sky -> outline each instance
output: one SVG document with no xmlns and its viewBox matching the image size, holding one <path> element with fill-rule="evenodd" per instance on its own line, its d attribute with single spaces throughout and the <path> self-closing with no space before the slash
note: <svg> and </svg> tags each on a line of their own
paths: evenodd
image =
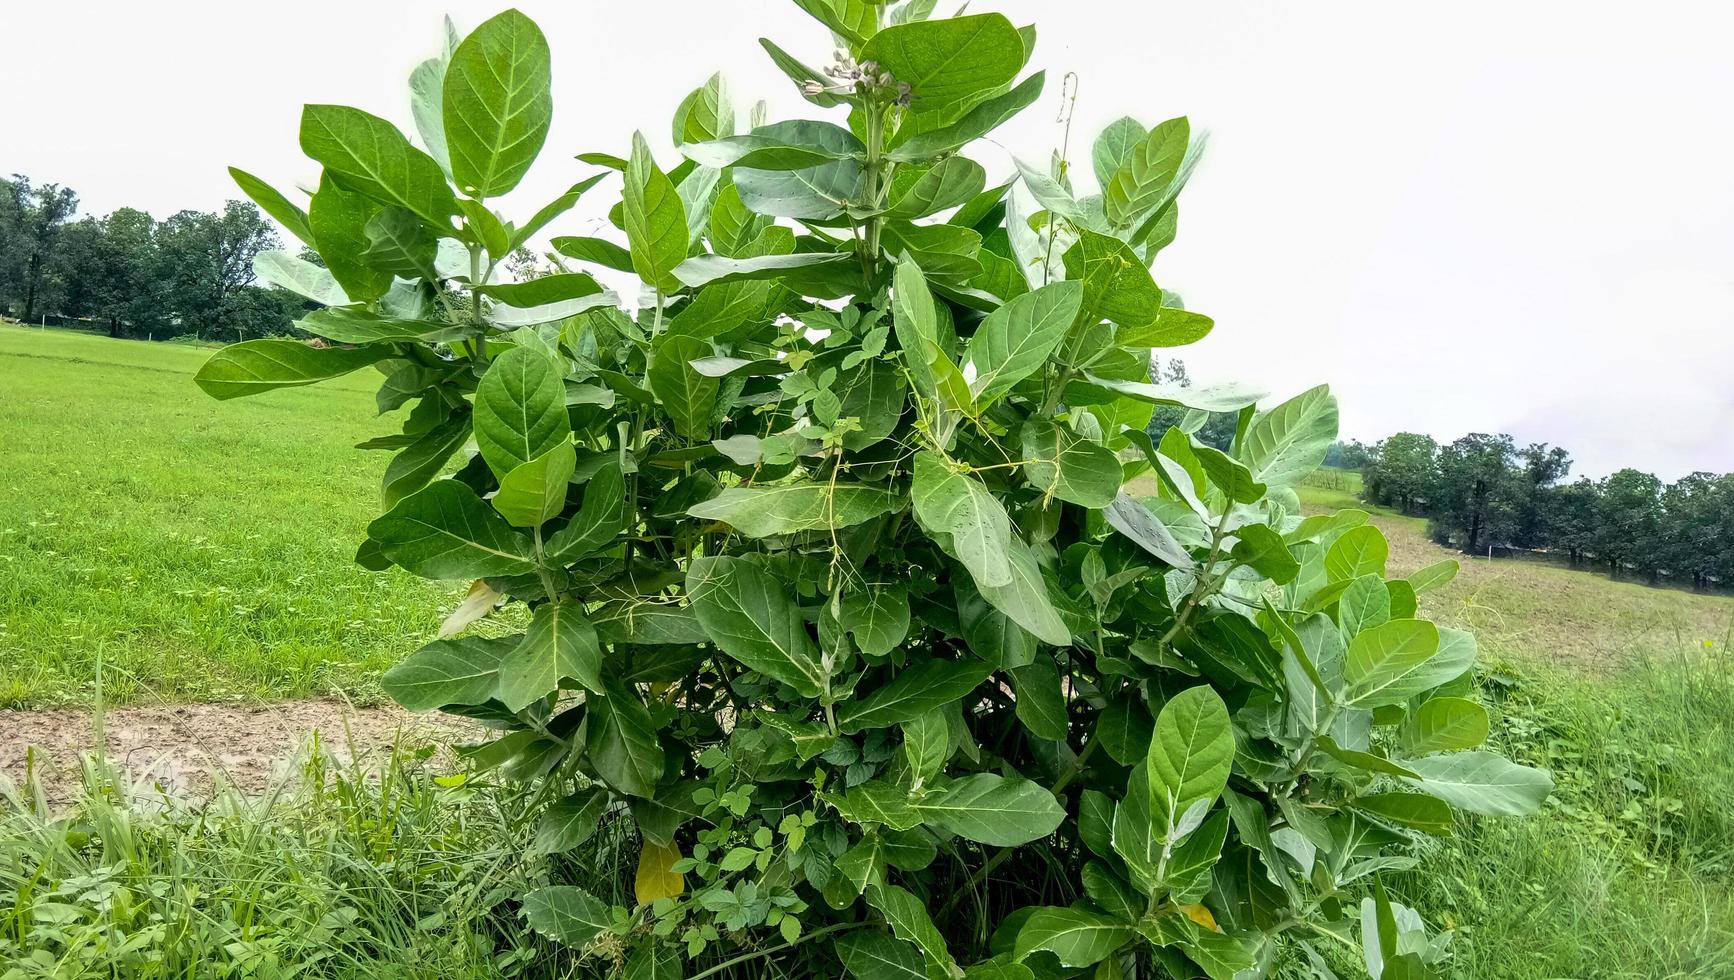
<svg viewBox="0 0 1734 980">
<path fill-rule="evenodd" d="M 1210 133 L 1209 152 L 1182 199 L 1180 235 L 1155 266 L 1157 280 L 1217 322 L 1211 337 L 1180 352 L 1195 380 L 1258 382 L 1280 397 L 1325 382 L 1340 396 L 1342 435 L 1369 441 L 1405 429 L 1449 440 L 1469 431 L 1501 432 L 1570 449 L 1576 477 L 1632 466 L 1672 479 L 1694 470 L 1734 471 L 1734 57 L 1734 6 L 1725 3 L 1467 0 L 1423 4 L 1368 0 L 1066 0 L 975 0 L 972 11 L 997 10 L 1040 29 L 1032 64 L 1050 73 L 1043 99 L 970 152 L 995 175 L 1011 171 L 1011 154 L 1038 162 L 1062 142 L 1059 78 L 1079 75 L 1069 154 L 1087 176 L 1090 140 L 1107 122 L 1128 113 L 1147 125 L 1181 114 Z M 439 48 L 441 11 L 468 30 L 501 7 L 471 0 L 298 0 L 294 5 L 188 1 L 57 0 L 5 5 L 6 57 L 0 65 L 0 170 L 75 187 L 88 214 L 139 206 L 160 217 L 238 197 L 224 167 L 237 164 L 284 188 L 313 186 L 318 170 L 296 147 L 301 104 L 332 101 L 371 110 L 413 133 L 405 84 L 410 68 Z M 640 128 L 673 166 L 669 119 L 681 97 L 717 70 L 728 78 L 741 115 L 762 98 L 775 118 L 830 116 L 802 101 L 754 42 L 765 35 L 813 65 L 828 61 L 829 36 L 788 0 L 521 0 L 553 45 L 555 121 L 540 162 L 500 210 L 524 217 L 588 171 L 572 157 L 588 149 L 624 153 L 629 132 Z M 601 196 L 555 231 L 600 231 Z"/>
</svg>

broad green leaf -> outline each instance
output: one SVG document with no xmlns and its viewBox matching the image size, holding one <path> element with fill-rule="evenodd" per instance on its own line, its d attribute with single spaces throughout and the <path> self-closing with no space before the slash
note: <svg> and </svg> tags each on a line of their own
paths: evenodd
<svg viewBox="0 0 1734 980">
<path fill-rule="evenodd" d="M 576 454 L 572 442 L 560 442 L 537 458 L 523 463 L 500 479 L 500 487 L 491 501 L 496 510 L 516 527 L 532 528 L 537 527 L 559 515 L 565 506 L 569 481 L 576 463 Z"/>
<path fill-rule="evenodd" d="M 892 179 L 889 202 L 883 216 L 898 219 L 917 219 L 966 204 L 982 192 L 986 184 L 986 173 L 980 164 L 960 156 L 951 156 L 930 167 L 913 167 L 899 169 Z"/>
<path fill-rule="evenodd" d="M 903 750 L 911 772 L 916 781 L 916 788 L 931 780 L 940 770 L 951 753 L 950 727 L 940 712 L 927 712 L 903 723 Z"/>
<path fill-rule="evenodd" d="M 1231 501 L 1248 504 L 1256 503 L 1265 497 L 1267 488 L 1264 484 L 1257 482 L 1246 467 L 1226 454 L 1208 445 L 1197 444 L 1190 447 L 1194 457 L 1212 485 L 1222 492 Z"/>
<path fill-rule="evenodd" d="M 1186 386 L 1111 379 L 1091 374 L 1085 380 L 1075 380 L 1068 386 L 1066 396 L 1069 404 L 1098 404 L 1112 401 L 1115 394 L 1158 405 L 1170 405 L 1212 413 L 1237 412 L 1261 398 L 1264 392 L 1260 389 L 1238 383 L 1201 386 Z M 1252 467 L 1255 477 L 1262 482 L 1273 483 L 1268 477 L 1259 475 L 1256 467 Z"/>
<path fill-rule="evenodd" d="M 917 224 L 902 220 L 889 220 L 882 225 L 882 245 L 886 252 L 913 261 L 938 285 L 956 287 L 979 277 L 984 272 L 979 257 L 982 240 L 980 233 L 974 230 L 944 223 Z"/>
<path fill-rule="evenodd" d="M 730 487 L 717 496 L 687 509 L 688 516 L 724 522 L 747 536 L 755 538 L 849 527 L 900 509 L 902 497 L 885 489 L 853 483 L 792 483 L 780 485 Z"/>
<path fill-rule="evenodd" d="M 1357 707 L 1370 708 L 1399 703 L 1430 686 L 1418 687 L 1414 676 L 1439 651 L 1440 633 L 1431 622 L 1415 619 L 1398 619 L 1361 631 L 1350 642 L 1345 661 L 1343 703 Z"/>
<path fill-rule="evenodd" d="M 1153 834 L 1172 843 L 1192 807 L 1212 803 L 1225 788 L 1235 749 L 1235 739 L 1228 712 L 1219 695 L 1207 685 L 1184 690 L 1169 700 L 1158 714 L 1147 760 Z"/>
<path fill-rule="evenodd" d="M 1098 717 L 1096 733 L 1108 755 L 1121 765 L 1131 765 L 1146 758 L 1153 731 L 1153 720 L 1141 697 L 1122 695 L 1109 701 Z"/>
<path fill-rule="evenodd" d="M 308 216 L 302 208 L 289 200 L 273 187 L 254 175 L 235 167 L 231 167 L 227 170 L 239 187 L 268 215 L 274 219 L 293 235 L 307 245 L 317 247 L 308 222 Z"/>
<path fill-rule="evenodd" d="M 1105 959 L 1136 936 L 1137 932 L 1131 924 L 1108 916 L 1078 908 L 1043 907 L 1035 910 L 1024 923 L 1017 935 L 1015 957 L 1021 960 L 1038 951 L 1052 952 L 1064 966 L 1076 968 L 1090 966 Z"/>
<path fill-rule="evenodd" d="M 486 21 L 467 36 L 453 54 L 444 75 L 441 111 L 453 178 L 465 193 L 477 199 L 505 194 L 516 186 L 543 147 L 552 117 L 550 50 L 542 32 L 530 18 L 511 8 Z"/>
<path fill-rule="evenodd" d="M 897 938 L 916 947 L 925 959 L 930 980 L 936 970 L 941 977 L 963 978 L 963 971 L 947 948 L 943 938 L 934 924 L 920 899 L 912 893 L 898 886 L 877 884 L 868 887 L 866 891 L 870 905 L 879 911 Z"/>
<path fill-rule="evenodd" d="M 953 576 L 953 588 L 959 620 L 966 644 L 974 653 L 1001 669 L 1023 666 L 1033 661 L 1038 651 L 1038 639 L 985 599 L 968 575 Z"/>
<path fill-rule="evenodd" d="M 988 316 L 979 326 L 966 355 L 967 371 L 974 369 L 970 387 L 978 406 L 991 405 L 1021 381 L 1043 367 L 1077 316 L 1083 287 L 1070 281 L 1051 284 L 1014 298 Z"/>
<path fill-rule="evenodd" d="M 1337 434 L 1337 405 L 1327 386 L 1317 386 L 1257 416 L 1241 441 L 1238 458 L 1248 465 L 1256 479 L 1271 486 L 1292 486 L 1319 466 Z"/>
<path fill-rule="evenodd" d="M 565 273 L 546 276 L 524 282 L 481 286 L 474 290 L 500 303 L 519 308 L 532 308 L 599 294 L 604 289 L 587 273 Z"/>
<path fill-rule="evenodd" d="M 366 264 L 375 269 L 408 279 L 433 277 L 438 238 L 419 217 L 400 207 L 389 206 L 372 215 L 363 230 L 368 243 L 362 257 Z"/>
<path fill-rule="evenodd" d="M 1105 446 L 1076 434 L 1064 426 L 1048 421 L 1032 420 L 1024 423 L 1019 433 L 1021 451 L 1024 458 L 1023 472 L 1034 486 L 1055 497 L 1093 509 L 1101 509 L 1112 503 L 1120 491 L 1123 473 L 1118 457 Z"/>
<path fill-rule="evenodd" d="M 863 44 L 876 32 L 879 20 L 878 5 L 867 0 L 795 0 L 795 3 L 853 49 Z"/>
<path fill-rule="evenodd" d="M 1131 152 L 1103 186 L 1103 206 L 1108 221 L 1117 226 L 1129 225 L 1140 216 L 1163 206 L 1174 198 L 1184 181 L 1183 168 L 1191 140 L 1188 120 L 1184 116 L 1159 123 Z"/>
<path fill-rule="evenodd" d="M 804 697 L 817 697 L 826 686 L 828 680 L 799 608 L 780 582 L 750 559 L 737 557 L 699 557 L 690 562 L 686 577 L 686 595 L 706 632 L 721 650 L 750 669 L 789 685 Z"/>
<path fill-rule="evenodd" d="M 958 660 L 927 660 L 905 667 L 887 684 L 864 698 L 847 702 L 836 711 L 837 725 L 842 731 L 849 733 L 901 724 L 928 712 L 934 711 L 963 697 L 984 681 L 991 672 L 991 667 L 978 659 Z"/>
<path fill-rule="evenodd" d="M 858 157 L 864 155 L 865 147 L 853 134 L 838 127 L 813 128 L 811 124 L 799 120 L 757 128 L 754 133 L 772 139 L 783 139 L 786 132 L 792 134 L 788 140 L 812 144 L 822 150 L 836 155 L 837 159 L 815 166 L 794 170 L 764 170 L 737 166 L 732 170 L 733 180 L 741 200 L 751 211 L 764 215 L 811 220 L 829 219 L 842 213 L 847 206 L 859 203 L 863 196 L 864 180 L 862 163 Z"/>
<path fill-rule="evenodd" d="M 821 70 L 810 67 L 768 39 L 760 37 L 759 43 L 779 69 L 787 75 L 803 98 L 816 105 L 827 108 L 845 104 L 847 99 L 827 91 L 808 91 L 807 86 L 810 81 L 824 84 L 825 74 Z"/>
<path fill-rule="evenodd" d="M 612 914 L 608 904 L 575 886 L 548 886 L 533 890 L 523 897 L 523 909 L 531 928 L 569 947 L 582 948 L 612 926 Z"/>
<path fill-rule="evenodd" d="M 1497 754 L 1482 750 L 1431 756 L 1411 761 L 1408 765 L 1419 777 L 1407 781 L 1414 787 L 1461 809 L 1486 816 L 1525 816 L 1534 814 L 1554 786 L 1549 772 L 1516 764 Z"/>
<path fill-rule="evenodd" d="M 581 603 L 560 599 L 538 607 L 522 640 L 514 651 L 500 666 L 500 680 L 497 696 L 510 710 L 519 711 L 558 689 L 561 680 L 576 680 L 588 690 L 598 693 L 603 691 L 601 675 L 601 652 L 596 630 L 586 618 Z"/>
<path fill-rule="evenodd" d="M 531 573 L 535 568 L 531 541 L 514 529 L 465 484 L 451 479 L 437 481 L 398 502 L 391 510 L 368 525 L 368 538 L 378 542 L 385 555 L 393 562 L 416 575 L 429 578 L 469 580 Z"/>
<path fill-rule="evenodd" d="M 444 23 L 445 42 L 440 55 L 423 61 L 413 69 L 409 79 L 412 115 L 423 144 L 430 155 L 447 175 L 451 173 L 450 158 L 444 127 L 443 100 L 444 80 L 452 55 L 463 41 L 448 15 Z"/>
<path fill-rule="evenodd" d="M 635 273 L 631 252 L 612 242 L 599 238 L 583 236 L 560 236 L 552 239 L 551 244 L 560 254 L 582 261 L 590 262 L 615 270 L 630 273 Z"/>
<path fill-rule="evenodd" d="M 958 471 L 937 455 L 923 450 L 915 455 L 912 497 L 915 515 L 927 533 L 949 535 L 952 551 L 981 587 L 1004 586 L 1011 583 L 1012 573 L 1009 551 L 1011 524 L 1002 504 L 978 480 Z"/>
<path fill-rule="evenodd" d="M 321 259 L 348 296 L 356 302 L 369 302 L 384 296 L 391 287 L 393 278 L 390 272 L 373 268 L 364 258 L 369 244 L 366 232 L 368 222 L 386 206 L 366 196 L 340 185 L 335 174 L 327 169 L 322 175 L 317 189 L 310 202 L 308 221 Z"/>
<path fill-rule="evenodd" d="M 419 342 L 436 343 L 460 339 L 474 333 L 474 329 L 466 325 L 422 320 L 399 319 L 353 308 L 332 307 L 313 311 L 296 322 L 296 326 L 307 332 L 339 343 L 352 344 L 369 344 L 389 342 Z"/>
<path fill-rule="evenodd" d="M 892 310 L 895 334 L 904 354 L 902 359 L 917 392 L 930 400 L 936 397 L 936 379 L 929 365 L 929 349 L 938 347 L 939 340 L 939 322 L 934 297 L 921 270 L 913 261 L 898 261 L 893 280 L 893 297 Z"/>
<path fill-rule="evenodd" d="M 1092 166 L 1099 188 L 1108 188 L 1116 172 L 1124 165 L 1134 152 L 1141 149 L 1149 134 L 1148 128 L 1134 118 L 1127 115 L 1108 124 L 1097 137 L 1092 146 Z"/>
<path fill-rule="evenodd" d="M 1020 627 L 1048 644 L 1067 647 L 1072 641 L 1072 633 L 1053 605 L 1044 576 L 1032 550 L 1021 538 L 1014 535 L 1008 542 L 1007 552 L 1011 571 L 1010 582 L 1001 586 L 988 586 L 976 581 L 981 596 Z"/>
<path fill-rule="evenodd" d="M 1445 801 L 1425 794 L 1392 792 L 1357 798 L 1353 803 L 1356 808 L 1377 818 L 1439 836 L 1449 835 L 1454 827 L 1454 818 L 1451 808 Z"/>
<path fill-rule="evenodd" d="M 296 340 L 262 339 L 231 345 L 217 351 L 199 369 L 194 380 L 207 394 L 219 399 L 230 399 L 279 388 L 306 385 L 341 376 L 394 355 L 392 348 L 381 346 L 357 348 L 315 348 Z"/>
<path fill-rule="evenodd" d="M 1415 572 L 1409 574 L 1406 578 L 1416 594 L 1420 594 L 1448 583 L 1454 579 L 1458 571 L 1459 563 L 1453 559 L 1445 559 L 1429 565 Z"/>
<path fill-rule="evenodd" d="M 1202 899 L 1209 886 L 1209 874 L 1221 857 L 1228 829 L 1230 814 L 1228 809 L 1218 809 L 1207 818 L 1198 827 L 1186 835 L 1174 849 L 1164 873 L 1162 885 L 1167 889 L 1173 901 L 1179 903 L 1195 902 Z"/>
<path fill-rule="evenodd" d="M 1045 82 L 1045 72 L 1037 72 L 1004 94 L 984 100 L 970 109 L 951 124 L 896 139 L 888 156 L 891 160 L 904 163 L 924 161 L 961 148 L 976 139 L 986 135 L 1039 98 Z"/>
<path fill-rule="evenodd" d="M 1147 907 L 1147 898 L 1101 862 L 1091 860 L 1085 864 L 1079 876 L 1086 895 L 1112 917 L 1130 923 L 1142 917 Z"/>
<path fill-rule="evenodd" d="M 673 275 L 683 285 L 693 288 L 716 284 L 786 279 L 799 270 L 830 266 L 850 260 L 852 254 L 839 252 L 810 252 L 736 258 L 720 255 L 703 255 L 685 259 L 673 268 Z"/>
<path fill-rule="evenodd" d="M 1015 699 L 1015 713 L 1028 731 L 1037 737 L 1057 741 L 1064 740 L 1069 732 L 1066 698 L 1058 668 L 1051 658 L 1038 656 L 1029 664 L 1011 670 Z"/>
<path fill-rule="evenodd" d="M 625 486 L 620 467 L 611 463 L 599 469 L 585 485 L 580 510 L 566 526 L 548 538 L 543 553 L 549 561 L 563 564 L 576 560 L 613 542 L 625 525 Z"/>
<path fill-rule="evenodd" d="M 675 645 L 684 646 L 709 642 L 709 638 L 691 608 L 625 600 L 616 600 L 602 605 L 592 612 L 591 620 L 601 638 L 607 642 L 637 645 Z"/>
<path fill-rule="evenodd" d="M 1129 539 L 1147 553 L 1178 569 L 1191 569 L 1194 565 L 1192 559 L 1164 524 L 1145 506 L 1121 491 L 1103 512 L 1104 518 L 1113 529 Z"/>
<path fill-rule="evenodd" d="M 1013 847 L 1048 836 L 1064 821 L 1065 809 L 1049 790 L 1029 780 L 1004 777 L 989 773 L 978 773 L 951 782 L 932 791 L 911 805 L 926 823 L 966 839 L 993 846 Z"/>
<path fill-rule="evenodd" d="M 451 227 L 450 217 L 457 211 L 456 201 L 438 164 L 424 152 L 412 146 L 390 122 L 352 107 L 329 105 L 307 105 L 302 114 L 300 144 L 307 155 L 342 177 L 344 183 L 382 204 L 393 204 L 405 208 L 440 229 Z"/>
<path fill-rule="evenodd" d="M 725 77 L 719 72 L 711 76 L 704 85 L 691 92 L 677 108 L 673 118 L 672 129 L 674 143 L 678 146 L 732 136 L 735 131 L 735 112 Z"/>
<path fill-rule="evenodd" d="M 1135 327 L 1153 322 L 1159 315 L 1162 307 L 1163 294 L 1150 275 L 1147 264 L 1121 240 L 1081 228 L 1077 233 L 1077 241 L 1063 255 L 1067 276 L 1082 282 L 1082 310 L 1085 321 L 1092 322 L 1107 319 L 1123 327 Z"/>
<path fill-rule="evenodd" d="M 912 106 L 917 112 L 943 108 L 995 90 L 1011 82 L 1025 61 L 1024 41 L 1010 21 L 1000 14 L 984 14 L 890 26 L 873 36 L 862 50 L 861 60 L 874 62 L 912 90 Z"/>
<path fill-rule="evenodd" d="M 859 649 L 868 656 L 885 656 L 898 647 L 907 635 L 910 624 L 910 611 L 907 588 L 900 583 L 874 583 L 861 590 L 848 593 L 839 601 L 837 617 L 839 625 L 853 636 Z"/>
<path fill-rule="evenodd" d="M 646 798 L 653 797 L 665 766 L 664 754 L 655 725 L 645 705 L 630 687 L 611 679 L 605 684 L 606 694 L 589 698 L 585 720 L 588 755 L 598 774 L 614 788 L 627 795 Z"/>
<path fill-rule="evenodd" d="M 1391 597 L 1384 581 L 1377 573 L 1358 576 L 1349 583 L 1338 600 L 1338 611 L 1337 620 L 1345 635 L 1351 637 L 1364 629 L 1383 624 L 1392 618 Z"/>
<path fill-rule="evenodd" d="M 569 441 L 571 433 L 565 402 L 565 388 L 559 364 L 542 352 L 521 346 L 509 349 L 491 362 L 476 391 L 474 426 L 479 451 L 496 476 L 503 477 L 525 463 L 544 455 L 560 443 Z"/>
<path fill-rule="evenodd" d="M 901 419 L 906 405 L 906 389 L 902 374 L 893 361 L 878 358 L 864 362 L 852 371 L 846 371 L 831 388 L 841 399 L 840 418 L 856 418 L 860 427 L 843 435 L 843 446 L 849 452 L 858 452 L 891 436 Z"/>
<path fill-rule="evenodd" d="M 1490 730 L 1490 721 L 1486 708 L 1474 701 L 1457 697 L 1436 697 L 1426 701 L 1412 711 L 1400 731 L 1400 744 L 1403 752 L 1410 756 L 1475 748 L 1484 742 Z"/>
<path fill-rule="evenodd" d="M 253 270 L 260 280 L 327 306 L 343 306 L 351 303 L 350 299 L 328 269 L 306 261 L 281 250 L 265 250 L 254 257 Z"/>
<path fill-rule="evenodd" d="M 691 336 L 666 334 L 658 340 L 653 352 L 653 360 L 645 376 L 650 388 L 672 420 L 676 431 L 688 439 L 708 439 L 721 385 L 718 379 L 708 376 L 693 366 L 692 362 L 711 355 L 713 351 L 710 343 Z"/>
<path fill-rule="evenodd" d="M 1389 551 L 1389 546 L 1383 533 L 1374 525 L 1366 524 L 1349 530 L 1338 538 L 1326 553 L 1325 565 L 1330 581 L 1352 580 L 1364 575 L 1373 575 L 1383 580 Z"/>
<path fill-rule="evenodd" d="M 1237 529 L 1235 533 L 1238 539 L 1230 551 L 1234 560 L 1252 568 L 1276 584 L 1284 584 L 1293 580 L 1300 571 L 1300 565 L 1281 536 L 1264 524 L 1248 524 Z"/>
<path fill-rule="evenodd" d="M 854 931 L 837 940 L 836 948 L 841 962 L 850 975 L 860 980 L 927 980 L 922 956 L 914 947 L 882 933 Z"/>
<path fill-rule="evenodd" d="M 457 413 L 421 435 L 394 457 L 387 467 L 382 482 L 382 504 L 388 511 L 404 498 L 424 488 L 438 475 L 452 455 L 467 442 L 471 434 L 471 414 Z"/>
<path fill-rule="evenodd" d="M 1162 348 L 1184 346 L 1197 342 L 1209 334 L 1215 325 L 1213 319 L 1205 315 L 1171 306 L 1164 306 L 1158 312 L 1155 319 L 1147 323 L 1130 326 L 1122 325 L 1115 335 L 1115 344 L 1128 348 Z"/>
<path fill-rule="evenodd" d="M 381 688 L 399 704 L 409 711 L 428 711 L 448 705 L 471 705 L 483 703 L 493 697 L 501 662 L 515 646 L 515 640 L 467 636 L 454 639 L 437 640 L 422 647 L 385 672 L 381 679 Z"/>
<path fill-rule="evenodd" d="M 539 818 L 531 853 L 537 855 L 550 855 L 568 852 L 584 844 L 594 836 L 610 799 L 607 791 L 598 786 L 551 803 Z"/>
<path fill-rule="evenodd" d="M 672 181 L 657 166 L 642 133 L 634 133 L 631 157 L 626 171 L 623 212 L 633 271 L 645 282 L 664 293 L 678 292 L 680 284 L 672 272 L 687 256 L 689 232 L 684 206 Z"/>
<path fill-rule="evenodd" d="M 702 166 L 720 169 L 733 166 L 768 171 L 788 171 L 812 168 L 850 157 L 853 136 L 833 123 L 807 120 L 790 120 L 759 129 L 747 134 L 683 145 L 680 150 L 691 160 Z"/>
</svg>

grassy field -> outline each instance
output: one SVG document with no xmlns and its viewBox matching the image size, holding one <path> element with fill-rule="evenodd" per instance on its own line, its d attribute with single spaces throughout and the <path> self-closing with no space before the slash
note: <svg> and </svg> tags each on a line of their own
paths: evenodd
<svg viewBox="0 0 1734 980">
<path fill-rule="evenodd" d="M 433 633 L 447 591 L 401 573 L 373 574 L 354 565 L 351 557 L 376 506 L 378 481 L 389 454 L 354 450 L 355 442 L 396 429 L 393 419 L 372 420 L 372 373 L 232 403 L 210 400 L 191 383 L 207 350 L 0 325 L 0 643 L 0 708 L 88 702 L 98 656 L 104 659 L 107 694 L 115 700 L 210 700 L 293 697 L 339 689 L 366 699 L 378 672 Z"/>
</svg>

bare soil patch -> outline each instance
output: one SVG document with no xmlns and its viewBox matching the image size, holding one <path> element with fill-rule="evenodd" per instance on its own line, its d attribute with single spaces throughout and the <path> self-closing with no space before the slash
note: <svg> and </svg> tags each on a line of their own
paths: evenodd
<svg viewBox="0 0 1734 980">
<path fill-rule="evenodd" d="M 252 705 L 212 704 L 108 708 L 101 725 L 108 759 L 132 782 L 128 792 L 135 796 L 208 797 L 218 785 L 232 786 L 246 794 L 259 794 L 275 782 L 293 780 L 295 765 L 316 737 L 324 755 L 335 764 L 382 760 L 396 744 L 418 745 L 455 734 L 449 723 L 393 708 L 358 708 L 327 699 Z M 0 774 L 22 786 L 31 768 L 44 785 L 51 802 L 63 802 L 75 793 L 80 780 L 80 756 L 97 745 L 93 712 L 76 710 L 4 711 L 0 712 Z"/>
</svg>

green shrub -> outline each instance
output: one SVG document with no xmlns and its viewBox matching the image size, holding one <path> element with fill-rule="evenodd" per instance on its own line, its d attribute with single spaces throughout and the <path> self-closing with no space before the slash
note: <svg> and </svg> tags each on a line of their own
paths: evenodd
<svg viewBox="0 0 1734 980">
<path fill-rule="evenodd" d="M 1467 694 L 1474 638 L 1416 618 L 1416 594 L 1455 573 L 1451 561 L 1387 583 L 1384 539 L 1359 511 L 1302 519 L 1294 490 L 1336 439 L 1336 402 L 1322 387 L 1258 413 L 1252 388 L 1160 385 L 1146 377 L 1150 349 L 1194 342 L 1213 326 L 1156 285 L 1148 269 L 1176 234 L 1177 200 L 1203 147 L 1185 120 L 1112 123 L 1090 153 L 1100 195 L 1077 192 L 1068 161 L 1017 166 L 1016 182 L 989 187 L 985 168 L 959 152 L 1038 98 L 1042 73 L 1020 79 L 1036 35 L 991 12 L 931 21 L 932 3 L 802 0 L 839 46 L 823 70 L 764 41 L 806 100 L 847 120 L 739 124 L 720 77 L 678 108 L 672 132 L 686 159 L 665 172 L 640 134 L 624 155 L 580 154 L 602 170 L 518 225 L 484 203 L 514 188 L 541 148 L 551 113 L 548 48 L 534 23 L 507 11 L 417 69 L 411 85 L 425 153 L 381 119 L 345 106 L 308 106 L 300 144 L 325 170 L 307 212 L 240 171 L 242 187 L 321 255 L 325 267 L 267 255 L 263 274 L 329 305 L 298 324 L 330 346 L 269 339 L 224 349 L 198 375 L 204 390 L 222 399 L 378 367 L 382 409 L 414 403 L 403 432 L 371 443 L 396 452 L 360 563 L 476 584 L 452 628 L 508 599 L 533 608 L 528 630 L 507 640 L 457 635 L 419 649 L 384 678 L 402 705 L 481 718 L 499 737 L 464 750 L 474 767 L 554 796 L 534 846 L 552 853 L 584 846 L 607 813 L 631 821 L 640 843 L 629 903 L 554 883 L 520 896 L 530 926 L 639 977 L 743 975 L 988 978 L 1262 975 L 1287 957 L 1324 967 L 1314 943 L 1359 945 L 1374 976 L 1431 976 L 1446 944 L 1376 886 L 1378 871 L 1411 866 L 1414 834 L 1448 832 L 1454 806 L 1489 815 L 1531 812 L 1550 789 L 1548 775 L 1479 750 L 1488 716 Z M 495 282 L 502 260 L 616 173 L 624 185 L 610 238 L 554 237 L 563 271 L 523 283 Z M 1229 453 L 1188 436 L 1209 412 L 1239 413 Z M 648 296 L 635 310 L 571 263 L 637 279 Z M 1157 405 L 1193 413 L 1154 445 L 1144 429 Z M 1134 500 L 1124 483 L 1149 471 L 1158 495 Z"/>
</svg>

